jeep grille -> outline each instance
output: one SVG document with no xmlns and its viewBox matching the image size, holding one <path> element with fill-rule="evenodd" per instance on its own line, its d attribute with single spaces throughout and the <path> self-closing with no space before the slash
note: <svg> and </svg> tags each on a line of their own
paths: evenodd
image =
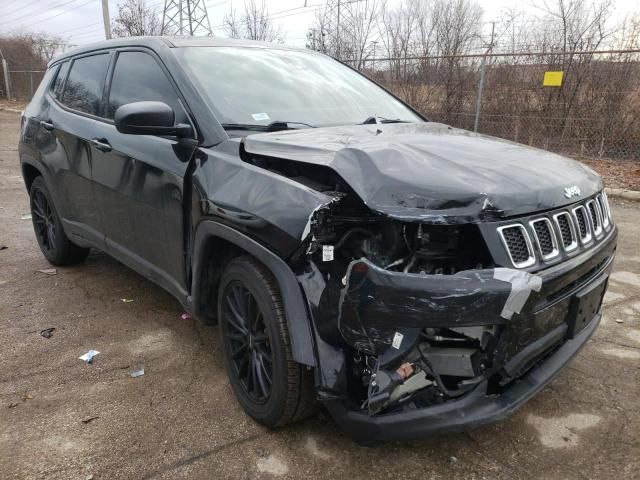
<svg viewBox="0 0 640 480">
<path fill-rule="evenodd" d="M 515 268 L 527 268 L 539 262 L 551 261 L 562 254 L 569 254 L 580 247 L 587 248 L 594 241 L 603 237 L 603 232 L 611 230 L 612 222 L 609 206 L 604 192 L 595 197 L 567 208 L 554 211 L 546 214 L 529 217 L 524 221 L 498 225 L 497 230 L 511 262 Z"/>
</svg>

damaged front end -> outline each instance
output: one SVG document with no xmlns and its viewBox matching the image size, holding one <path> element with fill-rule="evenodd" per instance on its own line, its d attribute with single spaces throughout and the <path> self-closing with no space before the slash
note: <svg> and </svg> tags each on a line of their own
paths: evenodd
<svg viewBox="0 0 640 480">
<path fill-rule="evenodd" d="M 411 415 L 450 408 L 470 398 L 498 398 L 522 380 L 523 376 L 581 335 L 590 335 L 598 321 L 598 313 L 615 249 L 615 233 L 587 254 L 567 260 L 542 274 L 498 265 L 487 245 L 486 224 L 429 224 L 399 220 L 370 211 L 338 193 L 333 200 L 312 214 L 301 254 L 299 279 L 309 302 L 318 339 L 319 368 L 318 377 L 320 395 L 334 415 L 347 425 L 354 414 L 359 419 L 352 435 L 361 441 L 410 438 L 432 431 L 460 429 L 470 421 L 481 424 L 499 417 L 487 415 L 476 418 L 474 407 L 461 418 L 453 412 L 447 425 L 427 419 L 419 431 L 393 424 L 373 434 L 370 427 L 398 416 Z M 587 318 L 579 325 L 570 316 L 575 306 L 577 291 L 596 284 Z"/>
<path fill-rule="evenodd" d="M 420 126 L 406 133 L 400 125 L 389 131 L 338 130 L 334 133 L 286 133 L 248 137 L 242 150 L 243 161 L 296 182 L 330 199 L 313 208 L 302 231 L 300 248 L 288 258 L 307 299 L 315 345 L 317 394 L 341 426 L 360 442 L 410 439 L 441 431 L 453 431 L 503 418 L 543 387 L 584 344 L 599 323 L 599 312 L 615 252 L 617 235 L 598 176 L 569 163 L 564 164 L 566 174 L 578 179 L 587 198 L 577 201 L 559 198 L 553 175 L 537 175 L 526 161 L 518 163 L 519 173 L 538 185 L 518 197 L 515 192 L 522 186 L 497 167 L 507 165 L 515 147 L 490 140 L 497 166 L 474 157 L 463 162 L 444 162 L 458 174 L 448 178 L 441 172 L 433 179 L 431 163 L 446 161 L 445 140 L 459 142 L 461 147 L 475 145 L 476 139 L 435 126 Z M 559 160 L 523 150 L 533 160 L 552 163 Z M 412 148 L 396 147 L 405 134 Z M 473 190 L 473 183 L 480 177 L 484 188 Z"/>
<path fill-rule="evenodd" d="M 306 253 L 324 283 L 318 305 L 316 324 L 322 337 L 335 346 L 348 348 L 353 354 L 347 357 L 349 400 L 372 415 L 399 406 L 410 400 L 419 408 L 460 396 L 494 373 L 499 362 L 494 358 L 506 355 L 497 349 L 501 328 L 521 307 L 531 290 L 540 290 L 540 279 L 526 272 L 494 267 L 477 225 L 431 225 L 403 222 L 371 214 L 367 218 L 337 213 L 336 203 L 315 212 L 311 224 L 311 238 Z M 518 288 L 516 296 L 512 291 L 515 284 Z"/>
</svg>

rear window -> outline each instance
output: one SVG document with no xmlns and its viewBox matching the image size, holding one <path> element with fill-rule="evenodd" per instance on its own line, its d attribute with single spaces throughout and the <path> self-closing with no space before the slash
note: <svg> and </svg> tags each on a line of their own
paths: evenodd
<svg viewBox="0 0 640 480">
<path fill-rule="evenodd" d="M 72 109 L 82 112 L 98 116 L 100 115 L 100 107 L 104 82 L 109 62 L 110 55 L 106 53 L 79 58 L 73 61 L 69 75 L 64 87 L 64 92 L 62 98 L 62 103 Z"/>
<path fill-rule="evenodd" d="M 60 99 L 62 92 L 62 88 L 68 72 L 70 62 L 66 61 L 59 66 L 55 80 L 51 87 L 51 91 L 54 97 Z"/>
</svg>

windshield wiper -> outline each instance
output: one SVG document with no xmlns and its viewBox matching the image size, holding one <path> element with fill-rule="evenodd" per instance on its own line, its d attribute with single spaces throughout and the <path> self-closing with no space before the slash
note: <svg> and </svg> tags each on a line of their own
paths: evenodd
<svg viewBox="0 0 640 480">
<path fill-rule="evenodd" d="M 303 125 L 310 128 L 317 128 L 314 126 L 308 123 L 293 121 L 284 121 L 276 120 L 266 125 L 256 124 L 247 124 L 227 123 L 221 124 L 225 130 L 251 130 L 268 132 L 295 129 L 289 125 Z"/>
<path fill-rule="evenodd" d="M 362 125 L 373 124 L 396 123 L 412 123 L 405 120 L 397 119 L 390 119 L 377 115 L 373 115 L 364 120 L 361 124 Z"/>
</svg>

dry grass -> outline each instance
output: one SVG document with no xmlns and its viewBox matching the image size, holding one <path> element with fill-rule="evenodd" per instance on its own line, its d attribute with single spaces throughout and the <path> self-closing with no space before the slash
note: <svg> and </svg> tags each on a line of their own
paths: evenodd
<svg viewBox="0 0 640 480">
<path fill-rule="evenodd" d="M 22 111 L 26 107 L 27 103 L 28 102 L 10 100 L 0 99 L 0 109 L 6 109 Z"/>
<path fill-rule="evenodd" d="M 600 159 L 579 159 L 597 172 L 602 176 L 606 186 L 612 188 L 620 188 L 640 191 L 640 160 L 622 160 Z"/>
</svg>

